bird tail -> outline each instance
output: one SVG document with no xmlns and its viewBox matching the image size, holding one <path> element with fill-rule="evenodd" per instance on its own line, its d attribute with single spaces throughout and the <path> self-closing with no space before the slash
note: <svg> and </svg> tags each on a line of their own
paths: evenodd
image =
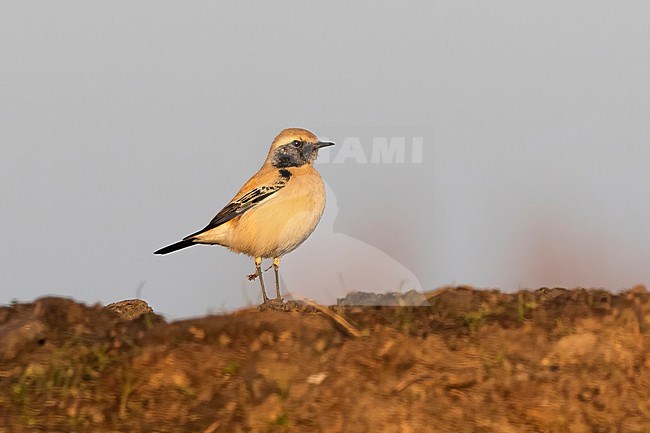
<svg viewBox="0 0 650 433">
<path fill-rule="evenodd" d="M 154 254 L 162 255 L 166 254 L 185 248 L 189 247 L 195 244 L 195 241 L 192 239 L 184 239 L 180 241 L 160 249 L 154 252 Z"/>
</svg>

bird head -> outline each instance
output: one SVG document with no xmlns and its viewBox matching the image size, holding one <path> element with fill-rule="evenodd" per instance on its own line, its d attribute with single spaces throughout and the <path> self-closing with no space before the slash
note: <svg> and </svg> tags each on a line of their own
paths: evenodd
<svg viewBox="0 0 650 433">
<path fill-rule="evenodd" d="M 298 167 L 307 164 L 313 164 L 318 156 L 318 149 L 325 147 L 334 145 L 334 143 L 320 141 L 316 135 L 304 129 L 294 128 L 290 128 L 282 131 L 274 140 L 271 146 L 267 159 L 272 165 L 278 168 Z"/>
</svg>

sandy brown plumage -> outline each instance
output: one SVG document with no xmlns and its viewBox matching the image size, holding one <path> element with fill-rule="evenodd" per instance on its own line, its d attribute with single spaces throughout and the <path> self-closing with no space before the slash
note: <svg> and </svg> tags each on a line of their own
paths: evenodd
<svg viewBox="0 0 650 433">
<path fill-rule="evenodd" d="M 261 262 L 263 258 L 272 258 L 276 276 L 276 294 L 280 299 L 278 273 L 280 258 L 297 248 L 315 229 L 323 213 L 326 199 L 323 182 L 319 174 L 313 167 L 319 148 L 334 144 L 321 142 L 314 134 L 304 129 L 292 128 L 283 131 L 276 137 L 260 170 L 250 178 L 233 198 L 206 227 L 176 243 L 156 251 L 155 254 L 165 254 L 197 244 L 215 244 L 224 246 L 233 251 L 251 256 L 255 259 L 256 275 L 260 280 L 264 302 L 268 301 L 261 273 Z"/>
</svg>

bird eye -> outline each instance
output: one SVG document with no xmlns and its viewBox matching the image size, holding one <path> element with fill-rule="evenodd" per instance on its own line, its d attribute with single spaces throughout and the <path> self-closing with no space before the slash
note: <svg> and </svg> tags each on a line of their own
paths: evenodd
<svg viewBox="0 0 650 433">
<path fill-rule="evenodd" d="M 295 140 L 290 143 L 292 147 L 298 148 L 299 147 L 302 145 L 302 142 L 298 140 Z"/>
</svg>

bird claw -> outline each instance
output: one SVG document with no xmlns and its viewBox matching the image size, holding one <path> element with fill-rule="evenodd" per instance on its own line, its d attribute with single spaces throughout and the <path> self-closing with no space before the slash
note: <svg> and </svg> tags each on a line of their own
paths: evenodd
<svg viewBox="0 0 650 433">
<path fill-rule="evenodd" d="M 247 277 L 249 281 L 253 281 L 258 278 L 258 274 L 256 273 L 252 274 L 249 274 Z"/>
</svg>

